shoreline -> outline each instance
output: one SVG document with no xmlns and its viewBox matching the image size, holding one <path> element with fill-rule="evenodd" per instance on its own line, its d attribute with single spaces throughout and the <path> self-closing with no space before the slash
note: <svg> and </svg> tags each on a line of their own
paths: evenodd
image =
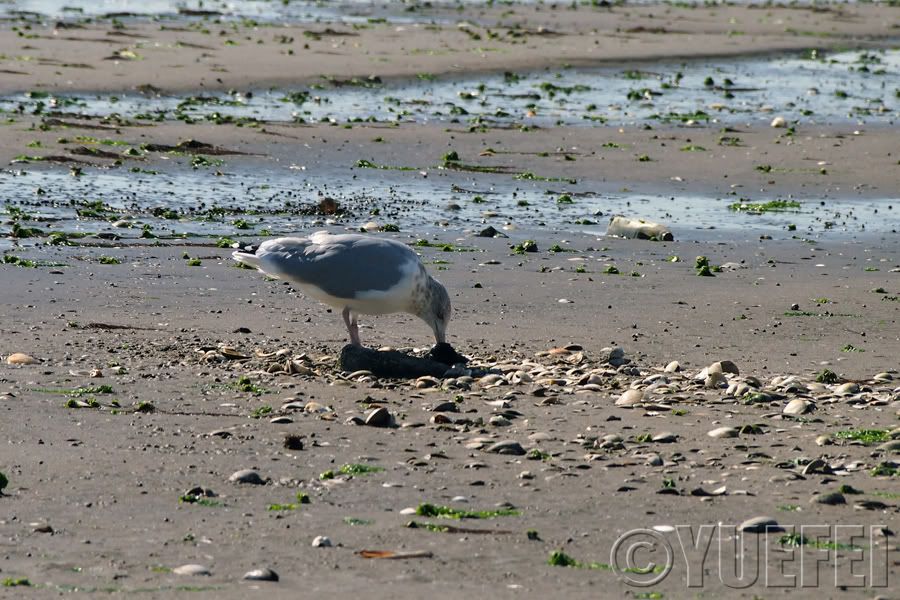
<svg viewBox="0 0 900 600">
<path fill-rule="evenodd" d="M 648 5 L 620 8 L 545 11 L 533 6 L 514 6 L 512 17 L 503 17 L 505 8 L 482 9 L 491 25 L 452 26 L 368 24 L 361 28 L 343 25 L 340 30 L 318 24 L 249 27 L 238 24 L 199 23 L 208 34 L 188 28 L 160 29 L 158 24 L 129 24 L 118 30 L 102 25 L 56 31 L 51 27 L 32 27 L 22 39 L 5 29 L 0 37 L 0 67 L 23 75 L 10 74 L 0 93 L 31 90 L 119 92 L 150 84 L 167 92 L 300 85 L 316 82 L 321 76 L 411 78 L 423 73 L 447 76 L 460 73 L 481 74 L 552 68 L 567 63 L 579 66 L 601 66 L 662 58 L 697 59 L 852 46 L 861 48 L 895 46 L 900 36 L 900 21 L 891 7 L 862 3 L 816 13 L 813 8 L 753 8 L 733 6 L 711 9 Z M 675 29 L 657 28 L 656 22 L 679 23 Z M 72 48 L 78 48 L 78 65 L 71 67 Z"/>
</svg>

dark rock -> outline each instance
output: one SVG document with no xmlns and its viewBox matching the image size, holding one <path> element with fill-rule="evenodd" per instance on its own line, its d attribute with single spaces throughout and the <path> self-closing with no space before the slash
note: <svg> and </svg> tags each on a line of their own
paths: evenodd
<svg viewBox="0 0 900 600">
<path fill-rule="evenodd" d="M 419 358 L 396 351 L 381 351 L 349 344 L 342 349 L 339 361 L 339 366 L 342 370 L 352 372 L 366 369 L 378 377 L 391 378 L 415 378 L 427 375 L 438 377 L 442 377 L 448 369 L 448 364 L 427 358 Z"/>
</svg>

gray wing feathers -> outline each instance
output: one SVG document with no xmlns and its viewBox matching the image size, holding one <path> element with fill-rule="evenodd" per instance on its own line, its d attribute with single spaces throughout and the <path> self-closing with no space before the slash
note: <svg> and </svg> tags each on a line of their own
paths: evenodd
<svg viewBox="0 0 900 600">
<path fill-rule="evenodd" d="M 331 296 L 342 298 L 357 298 L 361 292 L 387 290 L 401 281 L 405 274 L 404 265 L 418 261 L 417 254 L 400 242 L 353 234 L 326 236 L 313 241 L 299 238 L 281 238 L 263 243 L 255 256 L 234 253 L 235 259 L 251 264 L 272 275 L 302 284 L 315 285 Z M 256 261 L 248 260 L 244 256 L 250 256 Z"/>
</svg>

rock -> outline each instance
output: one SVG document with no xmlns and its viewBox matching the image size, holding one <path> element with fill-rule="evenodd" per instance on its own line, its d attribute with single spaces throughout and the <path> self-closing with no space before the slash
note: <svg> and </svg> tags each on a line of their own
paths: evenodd
<svg viewBox="0 0 900 600">
<path fill-rule="evenodd" d="M 507 441 L 501 441 L 493 444 L 485 449 L 486 452 L 508 455 L 525 455 L 526 453 L 525 449 L 516 441 L 509 440 Z"/>
<path fill-rule="evenodd" d="M 624 351 L 621 347 L 610 348 L 609 346 L 601 349 L 598 359 L 602 363 L 607 363 L 612 366 L 617 367 L 629 363 L 630 359 L 626 358 Z"/>
<path fill-rule="evenodd" d="M 661 241 L 674 241 L 674 236 L 668 227 L 658 223 L 636 219 L 631 219 L 620 215 L 611 217 L 606 234 L 610 236 L 614 236 L 633 239 L 653 239 Z"/>
<path fill-rule="evenodd" d="M 312 547 L 332 547 L 332 541 L 326 536 L 318 536 L 313 539 L 312 543 Z"/>
<path fill-rule="evenodd" d="M 753 533 L 762 533 L 783 531 L 783 528 L 779 526 L 775 520 L 769 517 L 761 516 L 746 520 L 739 525 L 739 531 Z"/>
<path fill-rule="evenodd" d="M 250 469 L 244 469 L 236 472 L 231 475 L 228 480 L 234 483 L 260 485 L 265 485 L 266 481 L 261 477 L 257 471 Z"/>
<path fill-rule="evenodd" d="M 388 410 L 382 406 L 369 411 L 365 418 L 365 425 L 382 428 L 392 426 L 394 423 L 394 419 Z"/>
<path fill-rule="evenodd" d="M 497 230 L 493 226 L 489 226 L 481 231 L 475 235 L 481 237 L 488 237 L 492 238 L 497 237 L 508 237 L 507 235 Z"/>
<path fill-rule="evenodd" d="M 815 404 L 807 400 L 800 398 L 794 398 L 782 410 L 783 414 L 792 415 L 801 415 L 806 413 L 815 408 Z"/>
<path fill-rule="evenodd" d="M 860 390 L 859 385 L 853 382 L 848 382 L 838 386 L 834 391 L 834 394 L 843 396 L 848 395 L 857 394 Z"/>
<path fill-rule="evenodd" d="M 893 377 L 891 373 L 886 372 L 882 372 L 877 374 L 876 374 L 873 379 L 877 381 L 889 381 L 893 380 Z"/>
<path fill-rule="evenodd" d="M 737 428 L 724 426 L 710 431 L 706 434 L 710 437 L 717 438 L 733 438 L 738 437 L 739 431 Z"/>
<path fill-rule="evenodd" d="M 839 492 L 829 492 L 831 493 L 814 494 L 811 499 L 810 502 L 814 504 L 835 505 L 841 505 L 846 504 L 846 500 L 843 494 Z"/>
<path fill-rule="evenodd" d="M 172 573 L 177 575 L 194 576 L 207 576 L 211 575 L 209 568 L 205 566 L 197 564 L 186 564 L 172 569 Z"/>
<path fill-rule="evenodd" d="M 332 412 L 330 408 L 319 403 L 314 401 L 310 401 L 305 404 L 303 408 L 304 412 L 315 414 L 322 414 Z M 285 408 L 286 404 L 281 408 Z"/>
<path fill-rule="evenodd" d="M 664 462 L 659 455 L 654 453 L 649 455 L 645 461 L 645 465 L 654 467 L 663 466 Z"/>
<path fill-rule="evenodd" d="M 437 413 L 446 412 L 459 412 L 459 407 L 457 403 L 452 401 L 446 401 L 440 403 L 436 405 L 431 408 L 431 412 L 439 412 Z"/>
<path fill-rule="evenodd" d="M 678 436 L 673 433 L 669 432 L 660 432 L 652 436 L 651 441 L 659 443 L 672 443 L 677 441 Z"/>
<path fill-rule="evenodd" d="M 636 389 L 628 389 L 619 396 L 615 403 L 616 406 L 625 407 L 632 406 L 641 403 L 643 399 L 643 391 Z"/>
<path fill-rule="evenodd" d="M 279 581 L 279 577 L 276 572 L 268 568 L 262 568 L 249 571 L 243 575 L 243 580 L 268 581 Z"/>
<path fill-rule="evenodd" d="M 828 434 L 824 434 L 816 437 L 815 442 L 818 446 L 831 445 L 834 443 Z"/>
<path fill-rule="evenodd" d="M 787 124 L 785 117 L 777 116 L 772 120 L 770 124 L 772 128 L 785 128 Z"/>
<path fill-rule="evenodd" d="M 664 369 L 664 372 L 669 373 L 673 373 L 681 371 L 681 367 L 679 361 L 672 361 L 668 363 Z"/>
<path fill-rule="evenodd" d="M 489 420 L 489 424 L 493 426 L 500 427 L 505 427 L 511 425 L 511 421 L 501 415 L 493 415 Z"/>
<path fill-rule="evenodd" d="M 7 364 L 12 365 L 31 365 L 38 364 L 41 362 L 39 360 L 27 354 L 21 353 L 12 353 L 6 360 Z"/>
</svg>

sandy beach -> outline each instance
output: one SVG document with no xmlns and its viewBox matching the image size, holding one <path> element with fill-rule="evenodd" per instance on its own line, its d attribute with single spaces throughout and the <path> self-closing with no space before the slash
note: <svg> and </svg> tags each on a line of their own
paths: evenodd
<svg viewBox="0 0 900 600">
<path fill-rule="evenodd" d="M 355 20 L 283 23 L 212 16 L 58 18 L 9 16 L 0 25 L 0 186 L 4 196 L 0 274 L 0 597 L 106 596 L 294 599 L 304 593 L 394 598 L 445 597 L 809 598 L 893 598 L 900 580 L 898 462 L 900 399 L 900 261 L 895 59 L 900 9 L 883 3 L 803 6 L 598 6 L 513 5 L 350 10 Z M 340 370 L 337 360 L 348 338 L 339 315 L 282 283 L 234 266 L 231 246 L 320 229 L 366 231 L 412 244 L 452 297 L 449 343 L 470 359 L 469 374 L 398 381 Z M 815 114 L 792 117 L 800 100 L 742 102 L 742 93 L 764 95 L 772 80 L 743 81 L 720 66 L 695 91 L 719 96 L 677 116 L 663 104 L 678 85 L 671 63 L 729 65 L 729 61 L 770 60 L 812 52 L 858 53 L 846 75 L 876 82 L 830 113 L 827 100 L 844 101 L 823 79 Z M 362 343 L 423 354 L 433 339 L 427 325 L 410 315 L 361 316 Z M 590 108 L 569 100 L 573 69 L 631 72 L 638 97 Z M 317 118 L 321 105 L 341 115 L 340 94 L 405 90 L 394 119 Z M 230 117 L 231 100 L 301 92 L 294 119 Z M 619 213 L 670 224 L 674 242 L 605 236 L 608 218 Z M 555 83 L 523 99 L 476 87 L 479 79 L 529 72 Z M 454 86 L 459 80 L 464 115 L 412 85 Z M 488 95 L 509 98 L 509 113 L 474 116 Z M 391 416 L 387 427 L 360 424 L 382 406 Z M 162 107 L 156 112 L 120 108 L 136 97 Z M 733 571 L 737 545 L 744 548 L 744 577 Z M 697 257 L 706 257 L 712 276 L 698 276 Z M 504 238 L 479 236 L 490 225 Z"/>
</svg>

